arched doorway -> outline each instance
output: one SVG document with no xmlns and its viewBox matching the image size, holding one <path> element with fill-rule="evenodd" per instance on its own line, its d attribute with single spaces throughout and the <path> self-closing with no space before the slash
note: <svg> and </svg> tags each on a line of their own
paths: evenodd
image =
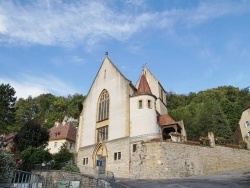
<svg viewBox="0 0 250 188">
<path fill-rule="evenodd" d="M 98 171 L 98 174 L 104 174 L 106 170 L 106 158 L 108 157 L 107 154 L 107 149 L 105 145 L 103 144 L 105 143 L 99 142 L 96 146 L 93 153 L 92 157 L 93 159 L 93 165 L 94 169 L 96 167 Z"/>
</svg>

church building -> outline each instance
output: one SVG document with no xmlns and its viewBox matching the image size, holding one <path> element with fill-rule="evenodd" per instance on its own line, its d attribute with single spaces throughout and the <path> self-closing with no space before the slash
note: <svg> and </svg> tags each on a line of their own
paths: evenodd
<svg viewBox="0 0 250 188">
<path fill-rule="evenodd" d="M 83 103 L 83 109 L 80 115 L 76 141 L 77 165 L 80 169 L 82 173 L 91 173 L 90 171 L 96 169 L 101 173 L 107 171 L 112 171 L 116 177 L 129 177 L 130 172 L 131 156 L 136 149 L 138 149 L 136 143 L 148 141 L 157 139 L 162 140 L 171 140 L 171 133 L 177 134 L 181 135 L 185 140 L 186 134 L 183 121 L 175 122 L 168 114 L 166 96 L 166 92 L 160 83 L 145 65 L 137 82 L 134 86 L 131 81 L 124 76 L 106 55 Z"/>
</svg>

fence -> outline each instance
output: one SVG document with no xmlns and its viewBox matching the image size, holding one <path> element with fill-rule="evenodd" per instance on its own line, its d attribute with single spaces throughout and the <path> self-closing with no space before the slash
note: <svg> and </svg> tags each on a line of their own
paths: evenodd
<svg viewBox="0 0 250 188">
<path fill-rule="evenodd" d="M 8 183 L 0 184 L 0 187 L 21 188 L 37 188 L 40 180 L 40 176 L 38 174 L 30 173 L 32 172 L 27 172 L 19 170 L 14 170 L 16 171 L 13 171 L 12 179 Z"/>
</svg>

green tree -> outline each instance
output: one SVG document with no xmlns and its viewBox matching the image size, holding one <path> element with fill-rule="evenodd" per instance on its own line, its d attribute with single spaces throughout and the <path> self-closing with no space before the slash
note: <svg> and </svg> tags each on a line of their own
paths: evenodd
<svg viewBox="0 0 250 188">
<path fill-rule="evenodd" d="M 25 171 L 30 171 L 34 169 L 35 169 L 35 165 L 40 165 L 44 162 L 46 162 L 51 161 L 52 157 L 52 156 L 47 149 L 46 151 L 43 147 L 34 148 L 33 147 L 29 147 L 27 148 L 21 152 L 20 152 L 19 156 L 22 160 L 23 163 L 22 164 L 21 169 Z"/>
<path fill-rule="evenodd" d="M 45 147 L 49 139 L 49 133 L 46 128 L 40 126 L 42 125 L 37 121 L 35 120 L 31 120 L 27 121 L 14 138 L 14 140 L 13 138 L 14 144 L 18 151 L 22 151 L 30 146 L 36 148 L 40 146 Z"/>
<path fill-rule="evenodd" d="M 15 120 L 15 110 L 14 106 L 16 101 L 15 92 L 14 88 L 12 87 L 8 84 L 1 84 L 0 87 L 0 134 L 2 134 L 5 132 L 9 132 L 9 128 L 10 130 L 12 126 L 13 127 Z"/>
<path fill-rule="evenodd" d="M 54 167 L 52 168 L 57 169 L 61 169 L 63 167 L 62 163 L 72 162 L 74 157 L 74 154 L 69 151 L 68 148 L 67 143 L 64 143 L 61 147 L 58 153 L 53 154 L 53 156 L 52 157 L 55 162 Z"/>
</svg>

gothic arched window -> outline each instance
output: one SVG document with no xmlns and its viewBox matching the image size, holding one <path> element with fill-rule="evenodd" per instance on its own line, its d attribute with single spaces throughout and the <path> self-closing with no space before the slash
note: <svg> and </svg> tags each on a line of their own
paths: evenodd
<svg viewBox="0 0 250 188">
<path fill-rule="evenodd" d="M 101 121 L 109 118 L 109 95 L 107 91 L 108 90 L 103 90 L 99 98 L 98 107 L 98 121 Z"/>
</svg>

